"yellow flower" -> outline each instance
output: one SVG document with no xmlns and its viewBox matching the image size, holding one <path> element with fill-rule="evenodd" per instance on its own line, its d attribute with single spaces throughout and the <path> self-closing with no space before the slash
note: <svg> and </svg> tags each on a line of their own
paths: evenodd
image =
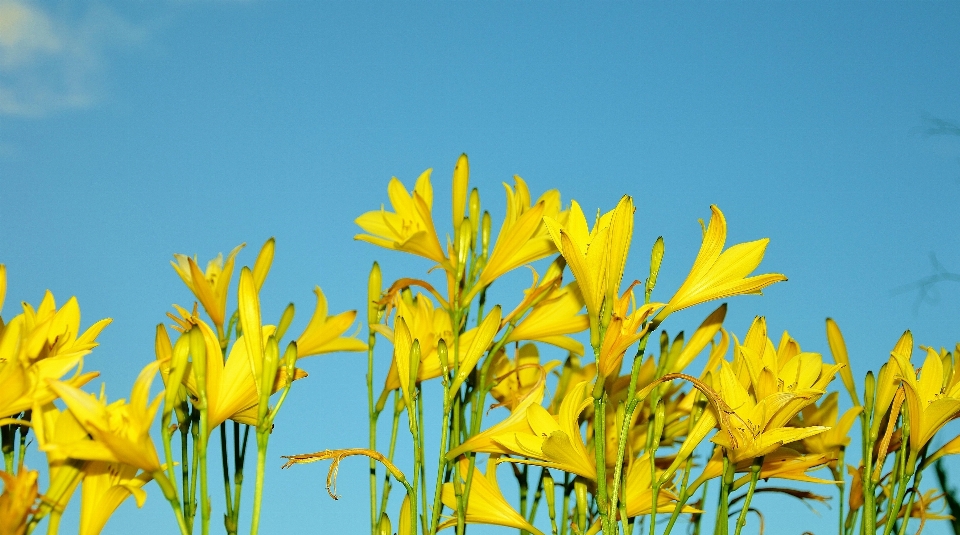
<svg viewBox="0 0 960 535">
<path fill-rule="evenodd" d="M 82 462 L 73 461 L 64 452 L 53 447 L 58 444 L 70 444 L 83 441 L 91 441 L 92 439 L 70 410 L 60 411 L 53 402 L 34 406 L 31 422 L 41 451 L 46 451 L 50 484 L 45 494 L 45 500 L 53 505 L 54 509 L 62 513 L 66 507 L 75 489 L 82 477 Z"/>
<path fill-rule="evenodd" d="M 84 468 L 84 477 L 82 486 L 79 535 L 98 535 L 119 505 L 130 495 L 134 495 L 138 508 L 142 507 L 146 499 L 146 492 L 141 488 L 153 478 L 151 474 L 142 472 L 138 475 L 138 469 L 129 465 L 97 461 L 87 462 Z"/>
<path fill-rule="evenodd" d="M 517 432 L 521 433 L 534 434 L 533 430 L 528 422 L 527 411 L 532 406 L 539 406 L 544 396 L 546 381 L 542 380 L 535 382 L 531 390 L 511 408 L 511 414 L 502 421 L 471 437 L 459 446 L 450 450 L 446 456 L 448 460 L 452 460 L 465 452 L 500 454 L 510 454 L 514 452 L 502 446 L 497 437 Z"/>
<path fill-rule="evenodd" d="M 584 301 L 576 281 L 561 287 L 559 277 L 550 281 L 544 281 L 540 287 L 535 282 L 534 287 L 525 291 L 536 300 L 529 312 L 521 319 L 507 337 L 506 342 L 531 341 L 538 341 L 556 346 L 578 355 L 584 355 L 584 349 L 582 343 L 568 335 L 581 332 L 589 327 L 589 320 L 587 316 L 579 313 L 584 308 Z M 509 317 L 504 321 L 510 321 Z"/>
<path fill-rule="evenodd" d="M 334 316 L 328 316 L 327 300 L 318 285 L 314 290 L 317 296 L 317 303 L 314 313 L 304 331 L 297 340 L 298 358 L 327 353 L 338 352 L 366 351 L 368 345 L 352 337 L 342 336 L 353 323 L 357 314 L 355 310 L 343 312 Z"/>
<path fill-rule="evenodd" d="M 48 445 L 43 451 L 56 451 L 60 454 L 77 459 L 124 463 L 141 469 L 148 473 L 154 473 L 162 468 L 150 434 L 150 428 L 162 398 L 162 394 L 155 397 L 153 401 L 149 401 L 149 391 L 152 380 L 160 364 L 154 361 L 143 369 L 134 383 L 129 403 L 122 399 L 108 405 L 105 397 L 100 399 L 63 382 L 51 381 L 51 386 L 60 396 L 81 425 L 94 440 L 79 440 L 72 443 Z"/>
<path fill-rule="evenodd" d="M 831 428 L 821 434 L 809 437 L 803 440 L 805 451 L 813 453 L 822 453 L 837 452 L 840 448 L 849 444 L 850 440 L 849 432 L 863 408 L 859 406 L 851 407 L 838 420 L 838 395 L 835 391 L 825 397 L 820 405 L 811 404 L 803 409 L 796 422 L 798 427 L 813 425 L 819 425 Z"/>
<path fill-rule="evenodd" d="M 900 353 L 894 353 L 894 357 L 899 365 L 906 396 L 906 406 L 910 423 L 910 446 L 912 460 L 918 453 L 947 422 L 960 415 L 960 384 L 948 391 L 944 390 L 944 369 L 940 355 L 931 348 L 926 348 L 927 355 L 918 378 L 908 356 Z"/>
<path fill-rule="evenodd" d="M 627 517 L 633 517 L 651 514 L 652 485 L 649 454 L 645 453 L 639 457 L 633 460 L 627 470 L 624 486 L 627 513 Z M 661 514 L 673 512 L 680 498 L 668 488 L 661 488 L 658 495 L 657 505 L 657 512 Z M 682 512 L 698 512 L 695 508 L 685 506 Z"/>
<path fill-rule="evenodd" d="M 782 445 L 803 439 L 828 430 L 823 426 L 813 426 L 801 428 L 786 427 L 784 424 L 797 413 L 786 415 L 781 412 L 799 396 L 793 392 L 777 392 L 756 401 L 741 384 L 730 365 L 724 361 L 721 365 L 720 378 L 720 396 L 732 411 L 720 421 L 722 432 L 713 437 L 713 442 L 725 448 L 727 454 L 733 462 L 760 457 L 777 450 Z M 776 421 L 785 418 L 783 425 Z"/>
<path fill-rule="evenodd" d="M 208 263 L 205 273 L 201 272 L 196 260 L 181 254 L 174 254 L 175 261 L 170 263 L 186 285 L 200 302 L 218 330 L 223 328 L 225 317 L 227 295 L 236 255 L 246 244 L 241 244 L 232 250 L 224 261 L 222 253 Z"/>
<path fill-rule="evenodd" d="M 665 308 L 660 312 L 661 316 L 708 301 L 743 294 L 760 294 L 762 289 L 774 283 L 786 280 L 782 274 L 767 274 L 748 277 L 751 272 L 756 269 L 763 258 L 768 239 L 764 239 L 735 245 L 724 251 L 723 248 L 726 237 L 726 224 L 722 212 L 715 206 L 711 205 L 712 215 L 711 220 L 704 234 L 701 247 L 690 273 Z"/>
<path fill-rule="evenodd" d="M 835 484 L 834 480 L 828 480 L 811 476 L 807 472 L 819 469 L 836 461 L 837 457 L 835 453 L 802 454 L 788 447 L 781 447 L 765 455 L 762 464 L 759 478 L 765 480 L 772 478 L 823 484 Z M 703 471 L 690 488 L 691 493 L 708 480 L 720 477 L 722 473 L 722 453 L 716 450 L 714 454 L 704 467 Z M 753 462 L 753 458 L 743 458 L 735 464 L 735 472 L 739 473 L 750 472 Z M 750 475 L 746 475 L 734 480 L 733 489 L 737 489 L 750 482 Z"/>
<path fill-rule="evenodd" d="M 394 355 L 384 388 L 384 392 L 399 388 L 406 378 L 404 374 L 409 373 L 409 353 L 414 339 L 419 342 L 421 355 L 417 376 L 417 383 L 441 376 L 441 365 L 437 351 L 438 342 L 442 337 L 447 344 L 451 370 L 456 353 L 449 325 L 449 315 L 443 309 L 433 309 L 432 304 L 424 295 L 419 294 L 413 303 L 398 309 L 395 321 L 397 327 L 393 330 L 384 328 L 376 329 L 394 344 Z M 451 381 L 450 392 L 456 391 L 472 371 L 483 354 L 489 349 L 501 325 L 501 309 L 497 305 L 487 315 L 478 327 L 466 331 L 459 336 L 459 374 Z M 397 335 L 402 331 L 406 331 L 402 337 Z"/>
<path fill-rule="evenodd" d="M 388 186 L 388 193 L 394 212 L 387 212 L 383 207 L 378 211 L 367 212 L 354 221 L 366 234 L 357 234 L 354 239 L 368 242 L 385 248 L 406 252 L 424 257 L 441 264 L 447 262 L 436 232 L 431 213 L 433 197 L 430 175 L 432 170 L 428 169 L 417 180 L 413 191 L 409 193 L 397 178 L 392 178 Z"/>
<path fill-rule="evenodd" d="M 500 350 L 495 357 L 490 367 L 487 384 L 494 384 L 489 393 L 499 402 L 495 407 L 504 407 L 512 411 L 525 399 L 545 382 L 549 371 L 559 365 L 559 361 L 554 360 L 541 365 L 539 352 L 537 346 L 533 344 L 524 344 L 517 349 L 515 359 L 509 358 L 505 350 Z"/>
<path fill-rule="evenodd" d="M 517 528 L 536 535 L 544 535 L 537 528 L 532 525 L 510 505 L 501 492 L 496 477 L 497 462 L 494 455 L 488 460 L 487 474 L 483 474 L 479 469 L 475 467 L 465 513 L 465 523 L 484 524 Z M 455 511 L 457 510 L 457 500 L 453 483 L 445 483 L 442 488 L 441 500 L 444 505 Z M 456 526 L 457 520 L 455 516 L 440 524 L 439 529 L 444 529 Z M 461 460 L 461 477 L 465 478 L 469 463 Z"/>
<path fill-rule="evenodd" d="M 28 517 L 34 512 L 34 506 L 38 493 L 37 481 L 39 472 L 23 469 L 15 476 L 6 472 L 0 471 L 0 479 L 4 484 L 4 490 L 0 498 L 0 533 L 7 535 L 23 535 L 26 531 Z"/>
<path fill-rule="evenodd" d="M 683 372 L 686 368 L 714 339 L 717 333 L 722 331 L 722 324 L 725 318 L 727 307 L 724 303 L 708 316 L 698 328 L 682 348 L 675 358 L 670 361 L 668 373 L 678 373 Z M 712 371 L 711 368 L 706 371 Z"/>
<path fill-rule="evenodd" d="M 561 404 L 558 416 L 555 418 L 539 405 L 531 404 L 526 411 L 527 423 L 532 432 L 508 432 L 492 438 L 511 454 L 526 457 L 526 459 L 508 459 L 508 461 L 554 468 L 579 475 L 595 481 L 597 477 L 594 457 L 587 449 L 582 439 L 579 422 L 579 416 L 582 411 L 593 403 L 593 399 L 585 395 L 588 382 L 581 382 L 573 388 Z"/>
<path fill-rule="evenodd" d="M 507 197 L 505 218 L 492 251 L 480 274 L 479 281 L 464 301 L 467 301 L 481 289 L 487 286 L 500 276 L 516 268 L 556 253 L 557 249 L 544 224 L 544 218 L 548 217 L 554 220 L 561 218 L 561 206 L 560 193 L 556 190 L 548 190 L 531 206 L 529 189 L 524 181 L 518 176 L 514 176 L 515 189 L 504 183 Z"/>
<path fill-rule="evenodd" d="M 597 363 L 600 376 L 605 378 L 619 373 L 624 355 L 627 349 L 646 335 L 648 326 L 647 321 L 654 311 L 663 306 L 662 303 L 648 303 L 637 306 L 631 287 L 617 301 L 609 324 L 605 331 Z"/>
<path fill-rule="evenodd" d="M 630 196 L 623 196 L 615 209 L 599 217 L 592 230 L 588 230 L 585 216 L 577 203 L 573 200 L 566 225 L 550 217 L 544 217 L 544 222 L 556 246 L 563 256 L 575 278 L 583 295 L 591 327 L 591 345 L 596 346 L 600 345 L 599 328 L 609 321 L 623 275 L 632 235 L 634 206 Z"/>
</svg>

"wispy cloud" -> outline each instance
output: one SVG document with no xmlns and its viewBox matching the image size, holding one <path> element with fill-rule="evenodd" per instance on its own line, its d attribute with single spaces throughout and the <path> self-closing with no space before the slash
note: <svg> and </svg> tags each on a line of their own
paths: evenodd
<svg viewBox="0 0 960 535">
<path fill-rule="evenodd" d="M 90 107 L 98 101 L 102 92 L 101 77 L 105 68 L 109 50 L 142 42 L 146 36 L 145 31 L 104 6 L 94 5 L 82 13 L 60 12 L 54 13 L 44 9 L 45 5 L 21 0 L 0 0 L 0 115 L 15 116 L 43 116 L 60 110 Z"/>
</svg>

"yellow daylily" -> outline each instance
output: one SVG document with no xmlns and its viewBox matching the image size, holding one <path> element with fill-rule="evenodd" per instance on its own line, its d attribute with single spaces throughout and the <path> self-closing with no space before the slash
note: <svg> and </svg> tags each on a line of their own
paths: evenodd
<svg viewBox="0 0 960 535">
<path fill-rule="evenodd" d="M 122 399 L 107 405 L 106 397 L 98 398 L 63 382 L 51 381 L 51 386 L 59 395 L 84 429 L 94 440 L 78 440 L 72 443 L 48 444 L 42 451 L 55 451 L 67 457 L 85 460 L 121 463 L 140 468 L 149 474 L 158 471 L 162 468 L 149 431 L 162 399 L 162 393 L 149 401 L 149 390 L 154 376 L 159 368 L 159 362 L 152 362 L 143 369 L 134 383 L 129 403 Z"/>
<path fill-rule="evenodd" d="M 537 346 L 533 344 L 524 344 L 517 349 L 515 358 L 509 358 L 505 350 L 499 351 L 490 367 L 487 384 L 493 384 L 490 393 L 498 402 L 497 407 L 505 407 L 512 412 L 520 403 L 545 382 L 549 371 L 558 366 L 561 362 L 554 360 L 541 365 L 539 352 Z"/>
<path fill-rule="evenodd" d="M 727 454 L 733 462 L 760 457 L 777 450 L 782 445 L 803 439 L 828 430 L 826 426 L 812 426 L 801 428 L 795 428 L 778 425 L 775 420 L 786 417 L 781 411 L 799 396 L 792 392 L 776 392 L 756 401 L 741 384 L 730 365 L 724 361 L 721 365 L 720 378 L 720 396 L 732 411 L 719 422 L 723 431 L 717 434 L 712 441 L 725 448 Z M 791 419 L 795 413 L 786 418 L 785 423 Z"/>
<path fill-rule="evenodd" d="M 587 448 L 582 439 L 579 423 L 579 416 L 582 411 L 593 403 L 593 398 L 586 396 L 587 382 L 581 382 L 574 387 L 560 405 L 559 414 L 555 418 L 539 405 L 531 404 L 526 411 L 527 424 L 532 432 L 508 432 L 496 436 L 492 439 L 510 453 L 527 459 L 508 459 L 508 461 L 554 468 L 582 476 L 595 481 L 597 477 L 594 456 Z"/>
<path fill-rule="evenodd" d="M 4 489 L 0 497 L 0 533 L 12 535 L 23 535 L 26 531 L 28 518 L 34 511 L 34 507 L 38 494 L 37 480 L 39 475 L 37 471 L 23 469 L 16 476 L 0 470 L 0 479 L 4 484 Z"/>
<path fill-rule="evenodd" d="M 915 459 L 919 452 L 946 423 L 960 415 L 960 384 L 949 391 L 944 391 L 944 370 L 940 355 L 931 348 L 926 348 L 927 355 L 918 378 L 908 356 L 900 353 L 894 353 L 894 357 L 899 365 L 906 396 L 906 406 L 910 424 L 910 442 L 911 460 Z"/>
<path fill-rule="evenodd" d="M 152 474 L 143 472 L 138 473 L 138 469 L 128 465 L 98 461 L 86 462 L 81 493 L 81 502 L 79 535 L 98 535 L 119 505 L 129 496 L 133 495 L 139 509 L 145 503 L 146 494 L 142 487 L 152 479 Z"/>
<path fill-rule="evenodd" d="M 578 314 L 584 308 L 584 301 L 576 281 L 564 286 L 559 286 L 559 279 L 519 322 L 507 337 L 506 342 L 537 341 L 556 346 L 578 355 L 584 355 L 583 344 L 569 335 L 584 331 L 589 327 L 589 318 L 584 314 Z"/>
<path fill-rule="evenodd" d="M 556 220 L 561 218 L 561 203 L 559 190 L 548 190 L 531 206 L 529 190 L 525 182 L 518 176 L 514 176 L 515 189 L 504 183 L 507 197 L 505 218 L 494 246 L 480 274 L 478 282 L 464 301 L 467 301 L 474 295 L 502 275 L 516 268 L 556 253 L 557 249 L 544 224 L 545 217 Z"/>
<path fill-rule="evenodd" d="M 444 340 L 448 347 L 451 359 L 453 355 L 453 336 L 449 312 L 442 308 L 435 308 L 433 303 L 424 293 L 413 296 L 405 292 L 395 293 L 392 305 L 396 310 L 395 325 L 401 318 L 410 332 L 411 340 L 419 340 L 421 359 L 418 369 L 417 381 L 423 381 L 438 377 L 441 373 L 440 361 L 437 353 L 440 340 Z M 391 361 L 384 388 L 384 393 L 401 387 L 395 360 Z M 383 324 L 373 325 L 373 329 L 395 344 L 395 330 Z M 465 338 L 465 334 L 460 336 L 461 348 L 473 335 Z"/>
<path fill-rule="evenodd" d="M 487 474 L 484 474 L 475 466 L 465 512 L 465 523 L 482 524 L 516 528 L 535 535 L 544 535 L 537 528 L 532 525 L 510 505 L 501 492 L 496 478 L 497 462 L 496 456 L 490 456 L 487 467 Z M 455 511 L 457 510 L 457 498 L 455 492 L 454 485 L 451 481 L 442 486 L 441 500 L 444 505 Z M 457 526 L 457 520 L 455 516 L 446 520 L 438 526 L 440 530 Z M 469 463 L 464 460 L 461 464 L 461 476 L 465 481 Z"/>
<path fill-rule="evenodd" d="M 62 513 L 83 476 L 81 469 L 83 464 L 72 460 L 63 451 L 52 446 L 59 444 L 71 444 L 92 439 L 70 410 L 60 411 L 52 401 L 34 406 L 31 422 L 41 451 L 45 451 L 48 465 L 49 486 L 45 494 L 44 500 L 51 504 L 57 513 Z"/>
<path fill-rule="evenodd" d="M 615 307 L 609 324 L 605 331 L 598 358 L 598 370 L 601 377 L 608 377 L 619 373 L 625 352 L 632 345 L 647 335 L 649 325 L 647 321 L 653 312 L 662 307 L 663 303 L 648 303 L 637 306 L 631 285 L 615 303 Z"/>
<path fill-rule="evenodd" d="M 544 223 L 554 243 L 566 261 L 578 284 L 584 299 L 591 326 L 591 345 L 596 346 L 600 345 L 599 328 L 609 321 L 623 275 L 632 235 L 634 206 L 631 196 L 623 196 L 615 209 L 599 217 L 592 230 L 588 230 L 586 219 L 579 205 L 573 200 L 566 225 L 550 217 L 544 217 Z"/>
<path fill-rule="evenodd" d="M 356 223 L 366 234 L 358 234 L 354 238 L 386 248 L 405 252 L 421 256 L 442 264 L 447 261 L 435 229 L 432 217 L 433 190 L 430 181 L 431 169 L 427 169 L 417 180 L 413 191 L 409 193 L 397 178 L 392 178 L 388 186 L 388 193 L 394 212 L 387 212 L 383 207 L 378 211 L 367 212 L 356 219 Z"/>
<path fill-rule="evenodd" d="M 512 407 L 510 415 L 500 422 L 471 437 L 459 446 L 450 450 L 446 456 L 449 461 L 464 453 L 468 452 L 498 454 L 510 454 L 514 452 L 502 446 L 497 437 L 514 433 L 521 433 L 534 434 L 533 430 L 528 422 L 527 411 L 531 406 L 539 406 L 544 396 L 546 381 L 541 380 L 534 383 L 533 388 Z"/>
<path fill-rule="evenodd" d="M 334 316 L 328 316 L 327 300 L 318 285 L 314 291 L 317 296 L 317 302 L 315 310 L 306 328 L 297 340 L 298 358 L 321 354 L 336 352 L 367 351 L 367 344 L 351 336 L 342 336 L 353 323 L 358 312 L 354 310 L 343 312 Z"/>
<path fill-rule="evenodd" d="M 668 373 L 682 373 L 689 365 L 708 345 L 712 343 L 718 332 L 722 331 L 722 324 L 724 320 L 727 309 L 726 304 L 723 304 L 706 318 L 682 348 L 675 358 L 670 361 Z M 711 351 L 711 356 L 714 352 L 715 351 Z"/>
<path fill-rule="evenodd" d="M 222 356 L 218 339 L 211 327 L 197 317 L 189 318 L 203 336 L 206 357 L 205 384 L 207 403 L 207 431 L 208 435 L 227 419 L 250 425 L 257 425 L 258 388 L 252 360 L 249 356 L 245 335 L 240 336 L 231 347 L 225 361 Z M 167 380 L 172 361 L 170 350 L 171 344 L 165 329 L 158 326 L 157 357 L 163 379 Z M 193 402 L 198 399 L 199 389 L 193 363 L 189 362 L 182 382 Z M 285 384 L 285 370 L 280 366 L 271 392 L 275 392 Z M 264 340 L 274 333 L 276 327 L 267 325 L 261 328 L 261 336 Z M 306 377 L 306 373 L 296 368 L 294 380 Z M 175 384 L 167 387 L 174 388 Z"/>
<path fill-rule="evenodd" d="M 205 273 L 201 271 L 195 259 L 182 254 L 174 254 L 175 262 L 171 261 L 172 266 L 188 288 L 200 302 L 219 332 L 223 327 L 225 319 L 227 294 L 235 262 L 235 256 L 246 244 L 241 244 L 233 249 L 224 260 L 222 253 L 208 263 Z"/>
<path fill-rule="evenodd" d="M 82 386 L 97 376 L 97 372 L 81 373 L 82 357 L 90 351 L 84 350 L 47 357 L 33 362 L 22 350 L 28 343 L 29 338 L 23 334 L 28 323 L 24 315 L 18 315 L 7 324 L 0 335 L 0 418 L 16 415 L 29 409 L 36 403 L 43 404 L 55 399 L 58 395 L 50 386 L 49 381 L 64 379 L 66 383 L 76 387 Z M 76 370 L 71 378 L 63 378 L 72 370 Z"/>
<path fill-rule="evenodd" d="M 808 452 L 817 453 L 837 452 L 840 448 L 848 445 L 850 441 L 850 430 L 863 409 L 860 405 L 852 407 L 846 411 L 838 419 L 838 396 L 837 392 L 831 392 L 823 400 L 819 406 L 812 404 L 805 407 L 798 416 L 796 422 L 798 427 L 817 425 L 825 426 L 831 428 L 823 433 L 809 437 L 803 440 L 804 449 Z"/>
<path fill-rule="evenodd" d="M 724 251 L 723 248 L 726 237 L 726 222 L 722 213 L 716 206 L 711 205 L 712 217 L 704 234 L 701 248 L 687 277 L 665 308 L 660 312 L 660 316 L 665 316 L 673 312 L 708 301 L 744 294 L 758 294 L 766 287 L 777 282 L 783 281 L 787 278 L 780 274 L 766 274 L 748 277 L 757 267 L 763 258 L 768 239 L 764 239 L 735 245 Z"/>
</svg>

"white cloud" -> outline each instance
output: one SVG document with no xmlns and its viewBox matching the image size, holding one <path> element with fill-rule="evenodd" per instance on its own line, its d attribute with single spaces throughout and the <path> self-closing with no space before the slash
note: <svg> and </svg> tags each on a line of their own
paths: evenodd
<svg viewBox="0 0 960 535">
<path fill-rule="evenodd" d="M 78 16 L 68 12 L 50 13 L 37 4 L 22 0 L 0 0 L 0 115 L 29 116 L 41 116 L 64 109 L 86 108 L 94 104 L 101 93 L 100 78 L 104 68 L 106 52 L 112 47 L 127 46 L 144 40 L 145 32 L 105 7 L 95 5 Z"/>
</svg>

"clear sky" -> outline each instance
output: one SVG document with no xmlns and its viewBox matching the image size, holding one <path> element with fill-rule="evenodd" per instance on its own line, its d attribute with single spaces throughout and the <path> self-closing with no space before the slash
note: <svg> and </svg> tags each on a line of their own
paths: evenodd
<svg viewBox="0 0 960 535">
<path fill-rule="evenodd" d="M 262 241 L 277 236 L 277 257 L 263 296 L 266 317 L 277 316 L 289 300 L 301 310 L 292 330 L 301 330 L 313 306 L 312 287 L 322 285 L 334 311 L 361 307 L 369 264 L 379 258 L 387 278 L 421 275 L 429 265 L 355 241 L 353 218 L 386 202 L 386 182 L 395 175 L 409 184 L 426 168 L 434 168 L 438 221 L 449 220 L 449 178 L 458 154 L 469 154 L 472 174 L 496 220 L 503 215 L 503 183 L 520 174 L 536 194 L 554 186 L 589 210 L 612 208 L 623 193 L 633 195 L 639 209 L 628 277 L 642 278 L 652 240 L 664 235 L 667 254 L 659 285 L 664 299 L 679 285 L 698 249 L 699 225 L 713 203 L 725 210 L 732 242 L 771 238 L 762 272 L 783 272 L 791 279 L 760 296 L 732 299 L 726 327 L 741 337 L 754 315 L 765 315 L 774 334 L 787 328 L 806 350 L 825 352 L 824 317 L 834 317 L 845 333 L 857 376 L 879 367 L 904 329 L 912 329 L 919 344 L 950 347 L 960 339 L 960 284 L 943 283 L 928 302 L 894 290 L 932 273 L 931 253 L 949 270 L 960 273 L 960 238 L 957 221 L 960 186 L 960 136 L 925 135 L 931 117 L 960 122 L 960 3 L 912 3 L 362 2 L 39 2 L 0 0 L 0 261 L 8 266 L 7 317 L 21 300 L 37 303 L 48 287 L 61 302 L 76 294 L 86 326 L 103 316 L 115 318 L 85 366 L 100 370 L 112 398 L 125 397 L 138 370 L 153 358 L 153 331 L 173 302 L 189 305 L 191 298 L 168 263 L 175 251 L 207 259 L 247 242 L 239 261 L 250 265 Z M 274 433 L 270 456 L 366 444 L 363 356 L 332 355 L 303 362 L 311 378 L 297 384 Z M 265 533 L 306 532 L 317 522 L 350 522 L 339 533 L 363 533 L 367 525 L 364 462 L 342 467 L 337 503 L 323 489 L 325 466 L 270 472 Z M 171 533 L 174 518 L 155 486 L 143 511 L 126 502 L 104 533 Z M 815 515 L 766 497 L 768 533 L 800 533 L 800 519 L 818 533 L 831 531 L 834 512 Z M 672 319 L 664 328 L 691 331 L 708 312 L 708 308 Z M 527 273 L 516 273 L 517 288 L 528 281 Z M 927 533 L 946 533 L 944 526 L 928 526 Z M 36 450 L 27 463 L 44 464 Z"/>
</svg>

